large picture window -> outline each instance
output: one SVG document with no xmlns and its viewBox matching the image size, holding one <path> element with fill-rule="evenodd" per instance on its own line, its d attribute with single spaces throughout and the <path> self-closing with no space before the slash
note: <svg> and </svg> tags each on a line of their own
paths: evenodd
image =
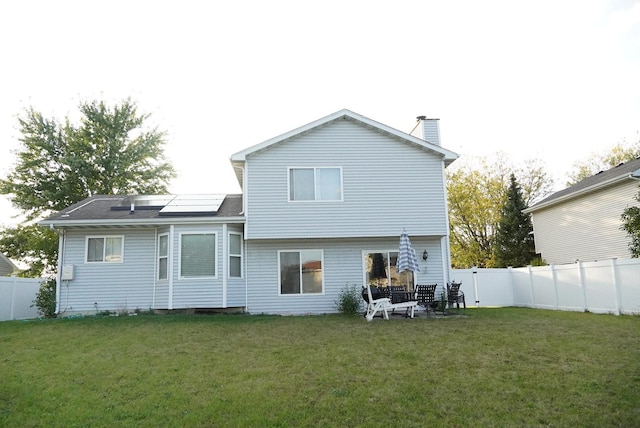
<svg viewBox="0 0 640 428">
<path fill-rule="evenodd" d="M 231 232 L 229 235 L 229 278 L 242 278 L 242 235 L 238 233 Z"/>
<path fill-rule="evenodd" d="M 122 263 L 123 259 L 123 254 L 124 236 L 96 236 L 94 237 L 87 237 L 86 244 L 86 263 Z"/>
<path fill-rule="evenodd" d="M 342 189 L 341 168 L 289 168 L 289 201 L 338 201 L 342 200 Z"/>
<path fill-rule="evenodd" d="M 164 234 L 159 236 L 158 241 L 158 280 L 168 280 L 168 255 L 169 251 L 168 244 L 168 234 Z"/>
<path fill-rule="evenodd" d="M 191 278 L 216 277 L 216 233 L 185 233 L 180 235 L 180 278 Z"/>
<path fill-rule="evenodd" d="M 323 250 L 301 250 L 299 251 L 280 251 L 278 254 L 279 258 L 280 276 L 280 294 L 302 294 L 323 293 Z"/>
</svg>

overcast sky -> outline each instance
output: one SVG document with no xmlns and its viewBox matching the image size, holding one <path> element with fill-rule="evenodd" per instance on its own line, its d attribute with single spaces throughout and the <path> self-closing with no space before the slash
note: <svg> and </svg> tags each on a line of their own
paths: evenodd
<svg viewBox="0 0 640 428">
<path fill-rule="evenodd" d="M 410 132 L 418 115 L 439 118 L 443 146 L 464 156 L 490 156 L 500 150 L 510 155 L 515 163 L 528 158 L 540 158 L 561 188 L 574 162 L 623 140 L 636 141 L 640 136 L 640 2 L 627 0 L 449 1 L 330 1 L 113 1 L 24 0 L 3 2 L 0 6 L 0 37 L 3 57 L 0 84 L 0 176 L 5 176 L 15 160 L 10 151 L 18 148 L 17 116 L 30 106 L 50 117 L 75 116 L 79 102 L 100 99 L 112 104 L 130 96 L 143 112 L 152 113 L 151 123 L 168 132 L 166 153 L 180 175 L 169 187 L 172 193 L 227 193 L 240 191 L 229 162 L 230 154 L 345 108 L 402 131 Z M 10 203 L 0 199 L 0 224 L 10 224 Z"/>
</svg>

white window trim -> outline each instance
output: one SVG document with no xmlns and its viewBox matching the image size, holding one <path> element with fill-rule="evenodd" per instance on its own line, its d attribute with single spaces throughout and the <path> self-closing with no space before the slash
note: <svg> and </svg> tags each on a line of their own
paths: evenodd
<svg viewBox="0 0 640 428">
<path fill-rule="evenodd" d="M 277 254 L 278 284 L 277 283 L 278 291 L 278 296 L 286 297 L 315 296 L 321 296 L 325 294 L 325 273 L 324 250 L 315 248 L 308 248 L 306 249 L 294 249 L 278 250 Z M 318 293 L 302 293 L 302 283 L 300 292 L 295 294 L 291 293 L 281 293 L 281 280 L 280 257 L 281 253 L 299 252 L 299 253 L 305 251 L 321 251 L 322 278 L 322 291 Z"/>
<path fill-rule="evenodd" d="M 125 239 L 124 235 L 92 235 L 85 237 L 85 264 L 120 264 L 124 263 L 124 245 Z M 120 252 L 121 256 L 119 261 L 106 261 L 106 238 L 119 238 L 121 241 L 121 248 Z M 103 261 L 88 261 L 88 252 L 89 250 L 88 243 L 90 239 L 103 239 Z"/>
<path fill-rule="evenodd" d="M 243 267 L 244 263 L 244 251 L 243 238 L 243 234 L 239 232 L 229 232 L 228 235 L 236 235 L 240 237 L 240 254 L 232 254 L 231 249 L 231 239 L 228 240 L 228 261 L 227 259 L 228 267 L 228 279 L 244 279 L 244 271 Z M 231 276 L 231 265 L 230 261 L 232 257 L 240 257 L 240 277 L 235 277 Z"/>
<path fill-rule="evenodd" d="M 178 279 L 181 280 L 196 281 L 216 279 L 218 278 L 218 262 L 219 258 L 218 243 L 218 233 L 215 231 L 211 231 L 207 230 L 205 231 L 187 231 L 179 233 L 178 253 Z M 214 276 L 182 276 L 182 239 L 183 235 L 214 235 L 214 255 L 215 259 L 214 266 Z"/>
<path fill-rule="evenodd" d="M 287 174 L 287 194 L 288 202 L 295 203 L 328 203 L 343 202 L 344 200 L 343 172 L 342 167 L 336 166 L 322 166 L 318 167 L 302 166 L 294 166 L 288 167 Z M 340 176 L 340 199 L 328 200 L 316 199 L 316 171 L 319 169 L 338 169 Z M 291 171 L 297 169 L 314 169 L 314 199 L 310 200 L 299 200 L 291 199 Z"/>
<path fill-rule="evenodd" d="M 158 235 L 157 248 L 157 261 L 156 259 L 157 267 L 157 273 L 156 277 L 157 281 L 169 281 L 169 264 L 170 256 L 169 258 L 170 251 L 170 247 L 169 233 L 162 233 Z M 167 258 L 167 278 L 160 278 L 160 258 Z M 166 236 L 167 240 L 167 256 L 160 256 L 160 242 L 163 236 Z"/>
</svg>

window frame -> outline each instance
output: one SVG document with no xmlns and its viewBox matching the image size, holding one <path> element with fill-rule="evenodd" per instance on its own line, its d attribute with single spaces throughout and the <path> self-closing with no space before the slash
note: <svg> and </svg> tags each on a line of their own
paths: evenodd
<svg viewBox="0 0 640 428">
<path fill-rule="evenodd" d="M 215 231 L 185 231 L 179 233 L 178 276 L 178 280 L 209 280 L 218 278 L 218 260 L 219 256 L 218 251 L 218 233 Z M 184 276 L 183 273 L 183 237 L 186 235 L 212 235 L 214 240 L 213 250 L 214 248 L 213 261 L 213 276 L 209 275 L 193 276 Z"/>
<path fill-rule="evenodd" d="M 243 233 L 231 231 L 227 234 L 229 235 L 228 246 L 228 278 L 233 279 L 240 279 L 244 278 L 244 271 L 243 267 L 244 257 Z M 232 276 L 231 267 L 231 258 L 239 258 L 240 262 L 240 276 Z M 240 247 L 240 253 L 232 253 L 231 248 L 231 236 L 233 235 L 238 236 L 240 240 L 239 249 Z"/>
<path fill-rule="evenodd" d="M 296 249 L 278 250 L 277 254 L 278 284 L 278 296 L 320 296 L 325 294 L 325 272 L 324 249 Z M 300 262 L 298 266 L 300 290 L 298 293 L 282 293 L 282 278 L 281 255 L 284 253 L 298 253 L 299 257 L 299 260 L 302 260 L 302 252 L 320 252 L 321 272 L 321 291 L 317 292 L 304 292 L 302 273 L 302 265 Z"/>
<path fill-rule="evenodd" d="M 288 167 L 287 174 L 287 182 L 288 186 L 287 190 L 288 202 L 303 203 L 307 203 L 312 202 L 316 203 L 321 202 L 344 202 L 343 173 L 342 167 L 336 166 L 311 167 L 307 166 L 301 166 L 293 167 Z M 340 193 L 340 197 L 337 199 L 318 199 L 318 170 L 338 170 Z M 313 170 L 313 199 L 292 199 L 292 170 Z"/>
<path fill-rule="evenodd" d="M 157 254 L 157 273 L 156 277 L 158 281 L 168 281 L 169 277 L 169 255 L 170 251 L 169 246 L 169 233 L 163 233 L 158 235 Z M 166 259 L 166 278 L 160 278 L 160 268 L 161 264 L 160 263 L 161 259 Z M 166 238 L 167 242 L 167 246 L 166 255 L 161 255 L 161 242 L 162 238 Z"/>
<path fill-rule="evenodd" d="M 362 250 L 362 260 L 363 268 L 362 272 L 363 276 L 363 284 L 378 285 L 378 281 L 373 282 L 373 279 L 368 280 L 367 276 L 370 271 L 368 270 L 367 257 L 377 253 L 383 254 L 384 258 L 386 262 L 385 269 L 387 277 L 384 281 L 384 284 L 379 285 L 385 287 L 389 286 L 404 285 L 407 280 L 404 272 L 400 273 L 396 271 L 396 265 L 391 261 L 395 258 L 397 262 L 398 253 L 398 249 L 380 249 L 376 250 Z M 411 272 L 411 277 L 409 280 L 410 286 L 415 286 L 417 279 L 415 272 Z"/>
<path fill-rule="evenodd" d="M 124 249 L 125 235 L 90 235 L 85 237 L 85 264 L 120 264 L 124 263 Z M 93 239 L 103 239 L 102 248 L 102 260 L 89 260 L 89 241 Z M 107 260 L 107 239 L 120 239 L 120 256 L 119 260 Z"/>
</svg>

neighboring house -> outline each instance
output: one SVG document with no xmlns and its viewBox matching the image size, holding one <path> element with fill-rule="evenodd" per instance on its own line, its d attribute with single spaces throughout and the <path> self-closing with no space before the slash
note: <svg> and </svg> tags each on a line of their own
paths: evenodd
<svg viewBox="0 0 640 428">
<path fill-rule="evenodd" d="M 532 214 L 536 251 L 540 253 L 545 261 L 550 264 L 560 264 L 616 258 L 630 258 L 629 245 L 630 239 L 621 228 L 621 215 L 625 208 L 638 204 L 634 197 L 639 192 L 640 168 L 640 157 L 587 178 L 565 189 L 552 194 L 524 211 Z"/>
<path fill-rule="evenodd" d="M 8 276 L 12 274 L 14 272 L 18 270 L 18 269 L 14 263 L 2 253 L 0 253 L 0 276 Z"/>
<path fill-rule="evenodd" d="M 339 293 L 349 284 L 364 285 L 371 277 L 373 254 L 382 254 L 388 276 L 382 283 L 446 283 L 449 273 L 448 226 L 444 170 L 458 155 L 439 146 L 438 120 L 419 120 L 415 135 L 428 135 L 430 142 L 379 123 L 345 109 L 230 156 L 244 195 L 93 196 L 50 217 L 40 223 L 58 231 L 60 238 L 58 309 L 67 313 L 132 309 L 237 308 L 253 313 L 299 314 L 335 312 Z M 395 273 L 395 262 L 402 230 L 406 228 L 418 255 L 421 271 L 414 276 Z M 427 250 L 428 260 L 421 257 Z"/>
</svg>

